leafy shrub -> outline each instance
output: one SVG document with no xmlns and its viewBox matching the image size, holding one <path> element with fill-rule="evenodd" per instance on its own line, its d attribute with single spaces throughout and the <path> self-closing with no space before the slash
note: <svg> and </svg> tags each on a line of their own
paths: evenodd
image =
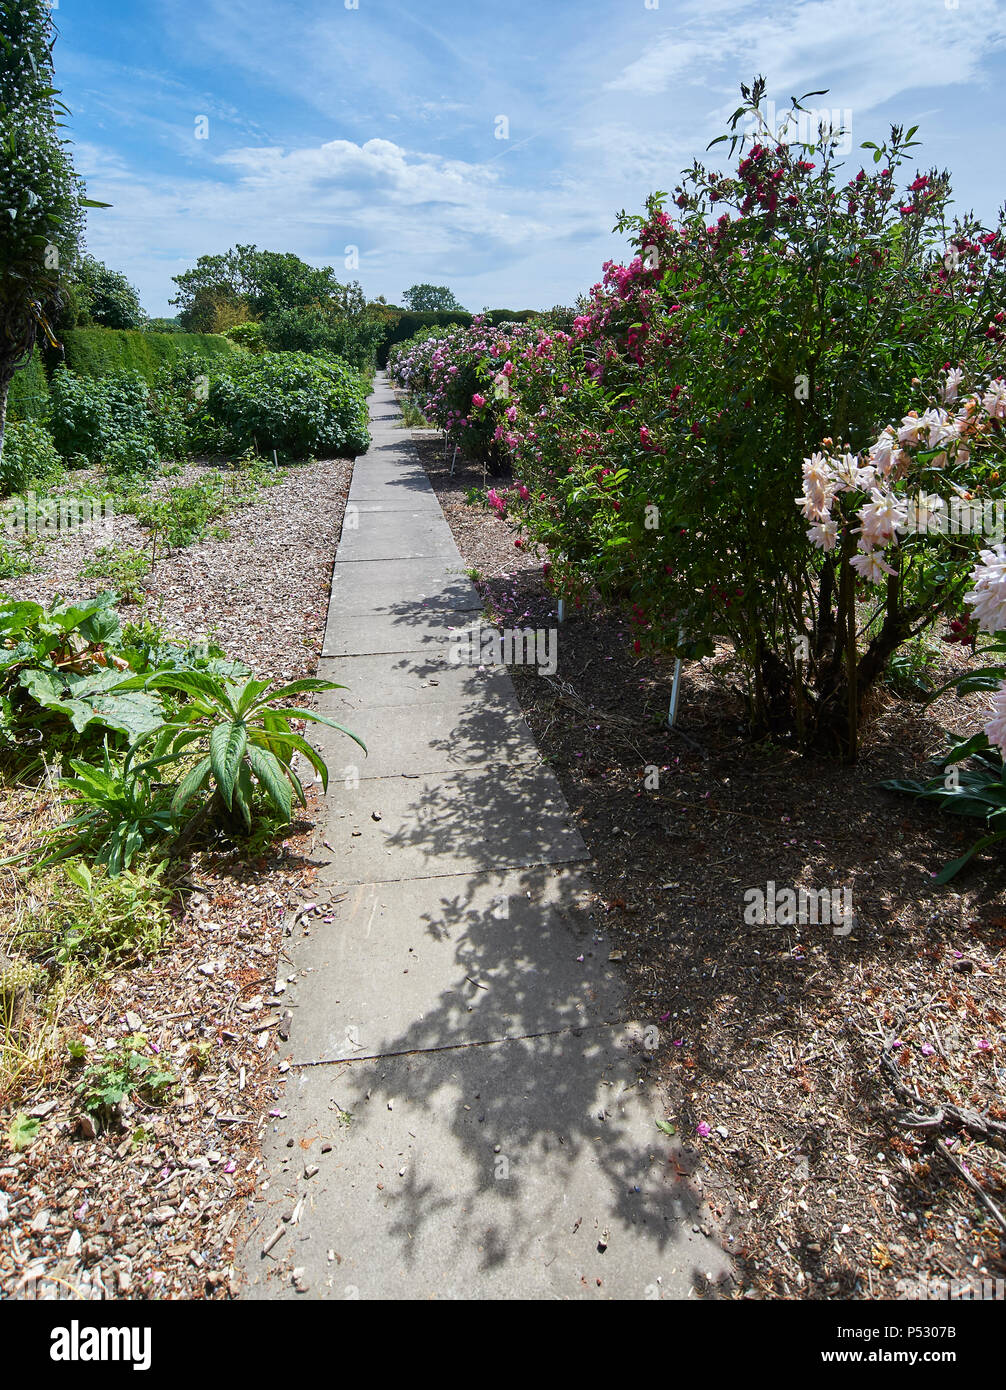
<svg viewBox="0 0 1006 1390">
<path fill-rule="evenodd" d="M 79 311 L 83 320 L 92 324 L 121 330 L 138 329 L 144 325 L 144 314 L 140 304 L 138 291 L 131 285 L 126 276 L 86 254 L 79 257 L 72 271 Z"/>
<path fill-rule="evenodd" d="M 82 457 L 93 463 L 100 462 L 116 442 L 129 438 L 146 439 L 150 420 L 150 398 L 147 383 L 138 372 L 120 371 L 99 379 L 76 375 L 61 367 L 54 374 L 51 385 L 51 428 L 57 449 L 67 459 Z"/>
<path fill-rule="evenodd" d="M 176 788 L 172 801 L 172 813 L 179 822 L 193 799 L 209 790 L 210 800 L 204 803 L 204 811 L 216 804 L 251 832 L 253 821 L 253 791 L 256 784 L 287 825 L 291 820 L 293 793 L 302 806 L 306 804 L 303 788 L 291 764 L 298 751 L 317 770 L 327 790 L 328 768 L 314 748 L 290 727 L 293 718 L 322 724 L 346 734 L 367 752 L 361 740 L 340 725 L 312 710 L 287 707 L 283 702 L 296 695 L 329 691 L 343 687 L 321 679 L 306 679 L 277 687 L 263 680 L 230 681 L 205 673 L 162 673 L 149 679 L 148 688 L 161 692 L 178 692 L 188 697 L 175 718 L 142 742 L 153 741 L 151 764 L 199 753 L 203 754 Z"/>
<path fill-rule="evenodd" d="M 64 475 L 63 464 L 51 435 L 44 425 L 32 420 L 9 421 L 5 429 L 3 454 L 0 458 L 0 496 L 22 494 L 32 487 L 45 488 L 60 482 Z"/>
<path fill-rule="evenodd" d="M 159 451 L 150 439 L 140 436 L 131 434 L 112 439 L 103 451 L 102 462 L 107 473 L 112 476 L 129 476 L 139 474 L 151 475 L 157 472 L 160 462 Z"/>
<path fill-rule="evenodd" d="M 285 826 L 291 821 L 293 796 L 306 805 L 304 790 L 291 764 L 299 752 L 318 772 L 327 788 L 328 767 L 313 747 L 290 727 L 293 718 L 325 724 L 347 734 L 363 747 L 359 738 L 319 713 L 282 704 L 293 695 L 341 688 L 324 680 L 304 680 L 273 689 L 269 680 L 233 679 L 207 671 L 159 671 L 146 679 L 145 687 L 169 697 L 183 697 L 173 717 L 136 738 L 121 762 L 104 747 L 101 764 L 70 759 L 74 776 L 60 780 L 71 816 L 48 835 L 38 869 L 77 856 L 104 867 L 112 879 L 128 869 L 138 854 L 156 847 L 169 847 L 174 836 L 189 836 L 198 824 L 218 819 L 251 833 L 258 818 L 253 798 L 256 786 Z M 167 765 L 190 764 L 197 759 L 176 786 L 162 782 Z M 200 804 L 191 815 L 188 810 L 198 797 Z M 141 749 L 150 755 L 140 762 Z"/>
<path fill-rule="evenodd" d="M 268 350 L 276 352 L 299 352 L 339 357 L 359 370 L 373 364 L 376 346 L 383 336 L 384 327 L 378 320 L 361 313 L 347 314 L 319 306 L 278 308 L 261 322 L 261 342 Z"/>
<path fill-rule="evenodd" d="M 141 689 L 144 681 L 135 679 L 126 662 L 114 654 L 122 634 L 113 594 L 104 594 L 83 605 L 55 604 L 48 610 L 33 602 L 0 602 L 0 748 L 24 752 L 30 744 L 29 734 L 54 746 L 74 746 L 95 732 L 133 739 L 157 726 L 163 718 L 159 699 Z"/>
<path fill-rule="evenodd" d="M 239 453 L 251 446 L 287 459 L 348 456 L 365 452 L 370 442 L 365 386 L 359 374 L 342 361 L 299 353 L 276 353 L 258 357 L 241 355 L 227 364 L 225 369 L 211 374 L 206 413 L 210 428 L 203 436 L 227 453 Z"/>
<path fill-rule="evenodd" d="M 766 127 L 760 78 L 733 117 L 727 139 L 738 166 L 724 173 L 695 163 L 671 195 L 654 194 L 640 217 L 620 216 L 618 228 L 631 234 L 634 254 L 626 265 L 609 264 L 572 332 L 516 332 L 508 388 L 501 398 L 479 390 L 522 481 L 506 503 L 510 513 L 550 554 L 553 579 L 593 588 L 631 615 L 637 646 L 692 657 L 709 654 L 723 637 L 734 647 L 751 731 L 855 758 L 863 700 L 898 646 L 953 604 L 961 557 L 921 544 L 906 547 L 902 566 L 862 615 L 860 574 L 850 566 L 857 516 L 844 519 L 840 545 L 819 551 L 796 507 L 802 460 L 820 447 L 831 455 L 869 451 L 886 421 L 899 420 L 918 389 L 935 394 L 946 361 L 979 375 L 992 368 L 1006 338 L 1003 307 L 1006 237 L 1003 221 L 985 229 L 971 215 L 953 220 L 947 175 L 934 169 L 906 180 L 915 131 L 896 128 L 864 168 L 844 168 L 837 158 L 841 133 L 822 131 L 812 144 L 792 143 Z M 483 371 L 463 342 L 450 375 L 456 382 Z M 454 402 L 440 362 L 444 404 L 476 416 Z M 972 480 L 964 470 L 951 480 L 969 491 Z M 940 468 L 934 448 L 922 466 Z"/>
<path fill-rule="evenodd" d="M 264 340 L 264 334 L 263 323 L 256 321 L 247 321 L 235 325 L 224 332 L 223 336 L 233 343 L 251 352 L 261 352 L 267 350 Z"/>
</svg>

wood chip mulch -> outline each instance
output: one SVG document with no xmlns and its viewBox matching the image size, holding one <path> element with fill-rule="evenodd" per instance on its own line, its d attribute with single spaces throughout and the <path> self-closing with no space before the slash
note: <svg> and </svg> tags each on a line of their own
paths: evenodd
<svg viewBox="0 0 1006 1390">
<path fill-rule="evenodd" d="M 263 1128 L 282 1113 L 289 1017 L 283 1001 L 292 969 L 284 951 L 284 936 L 317 911 L 312 901 L 315 789 L 290 835 L 249 863 L 230 847 L 200 852 L 186 868 L 185 891 L 173 937 L 157 957 L 111 974 L 65 1005 L 60 1023 L 66 1038 L 87 1037 L 99 1045 L 142 1031 L 181 1081 L 164 1106 L 124 1102 L 115 1127 L 95 1134 L 74 1097 L 75 1070 L 66 1062 L 17 1097 L 0 1097 L 0 1298 L 220 1298 L 237 1290 L 234 1256 L 261 1167 L 258 1142 Z M 323 634 L 332 567 L 352 471 L 351 461 L 337 460 L 290 468 L 288 479 L 227 519 L 231 539 L 205 541 L 156 564 L 145 607 L 169 632 L 185 639 L 209 635 L 264 677 L 294 678 L 315 673 Z M 102 585 L 76 581 L 85 551 L 102 540 L 80 536 L 49 541 L 37 573 L 18 583 L 18 594 L 43 600 L 83 597 Z M 11 1113 L 22 1111 L 41 1119 L 38 1138 L 21 1153 L 10 1151 L 5 1137 Z M 144 535 L 131 518 L 116 518 L 116 545 L 142 544 Z M 0 947 L 8 914 L 8 889 L 0 879 Z"/>
<path fill-rule="evenodd" d="M 1000 1212 L 1006 1210 L 1005 1146 L 947 1123 L 937 1133 L 951 1156 L 945 1159 L 927 1133 L 898 1121 L 905 1111 L 881 1072 L 884 1048 L 927 1114 L 948 1103 L 1006 1121 L 1006 863 L 989 854 L 947 888 L 934 885 L 932 873 L 980 836 L 979 824 L 937 815 L 875 786 L 884 777 L 913 777 L 945 746 L 943 730 L 974 731 L 983 699 L 944 697 L 930 708 L 879 690 L 859 762 L 852 768 L 746 740 L 728 652 L 686 667 L 677 728 L 666 727 L 671 665 L 635 654 L 629 624 L 595 604 L 559 627 L 559 670 L 552 679 L 518 667 L 511 672 L 526 717 L 563 790 L 593 857 L 595 908 L 614 944 L 634 1018 L 655 1027 L 660 1042 L 639 1064 L 665 1101 L 667 1120 L 700 1163 L 703 1186 L 739 1275 L 734 1296 L 829 1299 L 915 1297 L 925 1278 L 977 1283 L 1006 1275 L 1004 1234 L 988 1207 L 952 1166 L 961 1164 Z M 469 488 L 483 486 L 482 471 L 459 460 L 452 478 L 438 438 L 417 432 L 413 437 L 467 564 L 477 571 L 487 611 L 505 626 L 552 626 L 556 602 L 541 580 L 541 558 L 516 547 L 513 527 L 464 499 Z M 850 888 L 857 923 L 847 936 L 825 926 L 748 925 L 744 920 L 745 893 L 768 886 Z M 963 658 L 949 646 L 932 679 L 947 679 Z"/>
</svg>

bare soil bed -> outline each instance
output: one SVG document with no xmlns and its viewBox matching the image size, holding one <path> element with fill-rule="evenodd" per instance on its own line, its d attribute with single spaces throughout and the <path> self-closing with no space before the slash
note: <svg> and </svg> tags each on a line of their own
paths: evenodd
<svg viewBox="0 0 1006 1390">
<path fill-rule="evenodd" d="M 628 624 L 598 606 L 571 616 L 559 630 L 559 670 L 553 679 L 523 667 L 511 671 L 524 713 L 563 790 L 592 855 L 596 909 L 614 941 L 635 1018 L 658 1029 L 659 1047 L 640 1062 L 666 1101 L 667 1121 L 700 1160 L 703 1186 L 739 1272 L 738 1294 L 750 1297 L 851 1298 L 911 1296 L 922 1278 L 977 1280 L 1006 1274 L 1004 1232 L 954 1165 L 955 1160 L 1002 1212 L 1006 1198 L 1006 1153 L 948 1122 L 941 1132 L 950 1157 L 935 1150 L 931 1134 L 898 1123 L 899 1103 L 879 1067 L 884 1047 L 925 1113 L 948 1103 L 1006 1121 L 1006 865 L 987 855 L 948 887 L 934 885 L 932 873 L 978 838 L 978 824 L 935 815 L 875 785 L 881 778 L 918 776 L 926 760 L 945 747 L 943 730 L 974 731 L 982 700 L 944 697 L 931 708 L 879 691 L 859 762 L 852 768 L 746 740 L 727 650 L 686 668 L 677 729 L 666 727 L 672 667 L 636 654 Z M 464 498 L 484 477 L 460 459 L 452 478 L 438 439 L 416 434 L 417 448 L 490 614 L 505 626 L 554 625 L 555 599 L 543 583 L 540 558 L 516 546 L 512 527 Z M 850 888 L 857 923 L 847 936 L 829 926 L 746 925 L 745 891 L 788 886 Z M 962 657 L 950 646 L 941 660 L 946 680 Z"/>
</svg>

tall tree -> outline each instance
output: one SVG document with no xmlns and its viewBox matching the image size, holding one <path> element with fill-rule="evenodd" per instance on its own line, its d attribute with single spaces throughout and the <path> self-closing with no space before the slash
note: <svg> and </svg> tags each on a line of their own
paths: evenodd
<svg viewBox="0 0 1006 1390">
<path fill-rule="evenodd" d="M 403 295 L 403 303 L 406 309 L 415 312 L 466 312 L 449 287 L 423 283 L 411 286 Z"/>
<path fill-rule="evenodd" d="M 8 393 L 13 374 L 27 363 L 40 330 L 55 344 L 50 318 L 58 312 L 64 300 L 63 269 L 71 264 L 78 250 L 84 206 L 102 206 L 86 199 L 59 130 L 58 117 L 67 114 L 53 83 L 52 49 L 56 34 L 47 0 L 0 0 L 0 175 L 0 454 L 2 450 Z"/>
<path fill-rule="evenodd" d="M 83 312 L 91 322 L 115 329 L 137 329 L 145 323 L 145 316 L 141 307 L 138 292 L 123 274 L 113 270 L 91 256 L 83 256 L 75 268 L 75 277 Z"/>
<path fill-rule="evenodd" d="M 174 278 L 179 291 L 171 303 L 179 308 L 179 315 L 185 327 L 197 331 L 208 331 L 204 326 L 208 305 L 244 302 L 251 316 L 259 320 L 275 312 L 337 302 L 344 312 L 359 312 L 365 302 L 358 286 L 340 284 L 332 267 L 314 268 L 293 254 L 258 250 L 256 246 L 239 244 L 222 254 L 200 256 L 193 268 Z"/>
</svg>

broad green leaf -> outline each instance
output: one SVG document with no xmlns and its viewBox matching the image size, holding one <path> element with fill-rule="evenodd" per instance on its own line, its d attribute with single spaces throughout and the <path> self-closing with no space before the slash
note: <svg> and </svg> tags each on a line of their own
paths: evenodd
<svg viewBox="0 0 1006 1390">
<path fill-rule="evenodd" d="M 172 814 L 177 818 L 182 813 L 189 802 L 204 786 L 212 770 L 211 758 L 207 755 L 188 773 L 178 786 L 174 794 L 171 805 Z"/>
<path fill-rule="evenodd" d="M 222 723 L 214 727 L 210 736 L 210 755 L 214 777 L 221 795 L 228 809 L 232 809 L 235 787 L 248 741 L 248 730 L 246 724 L 240 722 Z"/>
<path fill-rule="evenodd" d="M 248 764 L 243 758 L 239 766 L 234 795 L 234 801 L 244 821 L 246 829 L 250 832 L 252 828 L 253 818 L 252 813 L 254 790 L 251 772 Z"/>
<path fill-rule="evenodd" d="M 249 743 L 247 751 L 251 768 L 261 786 L 280 813 L 284 815 L 286 823 L 290 823 L 292 816 L 292 801 L 290 785 L 278 761 L 272 753 L 258 747 L 253 743 Z"/>
</svg>

